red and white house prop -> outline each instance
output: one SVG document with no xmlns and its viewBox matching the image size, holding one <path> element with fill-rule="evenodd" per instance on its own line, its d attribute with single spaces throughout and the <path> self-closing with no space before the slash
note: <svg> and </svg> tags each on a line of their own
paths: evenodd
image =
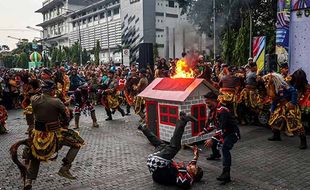
<svg viewBox="0 0 310 190">
<path fill-rule="evenodd" d="M 216 91 L 216 89 L 209 83 L 203 79 L 189 78 L 179 78 L 175 79 L 169 78 L 157 78 L 143 91 L 138 96 L 144 97 L 146 101 L 146 118 L 147 124 L 151 131 L 155 134 L 162 140 L 169 141 L 173 134 L 179 114 L 182 111 L 197 118 L 199 122 L 189 122 L 185 129 L 182 140 L 182 144 L 187 144 L 197 142 L 211 137 L 211 134 L 198 137 L 198 133 L 202 131 L 205 126 L 205 123 L 207 119 L 207 110 L 204 101 L 204 95 L 210 91 Z"/>
</svg>

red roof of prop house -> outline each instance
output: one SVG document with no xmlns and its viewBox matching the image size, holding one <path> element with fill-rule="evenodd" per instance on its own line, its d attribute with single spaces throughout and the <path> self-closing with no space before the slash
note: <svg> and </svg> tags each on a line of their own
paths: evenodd
<svg viewBox="0 0 310 190">
<path fill-rule="evenodd" d="M 203 79 L 189 78 L 180 78 L 176 79 L 168 78 L 156 78 L 153 82 L 146 87 L 138 96 L 154 99 L 181 102 L 185 101 L 198 86 L 203 85 L 210 90 L 215 91 L 217 90 L 209 83 Z"/>
</svg>

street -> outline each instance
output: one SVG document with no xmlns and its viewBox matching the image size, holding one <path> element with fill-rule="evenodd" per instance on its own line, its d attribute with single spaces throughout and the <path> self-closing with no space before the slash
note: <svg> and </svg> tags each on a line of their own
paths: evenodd
<svg viewBox="0 0 310 190">
<path fill-rule="evenodd" d="M 92 129 L 90 116 L 82 116 L 80 122 L 80 134 L 86 140 L 86 145 L 82 148 L 72 166 L 72 173 L 77 176 L 77 180 L 68 180 L 57 175 L 61 162 L 68 149 L 63 147 L 57 161 L 41 164 L 38 178 L 33 185 L 33 190 L 114 190 L 143 190 L 162 189 L 166 190 L 177 189 L 173 187 L 167 187 L 154 183 L 146 165 L 146 159 L 153 149 L 143 134 L 137 131 L 137 126 L 139 118 L 135 115 L 127 116 L 123 118 L 117 112 L 112 121 L 105 121 L 106 115 L 102 106 L 96 106 L 96 113 L 100 127 Z M 203 180 L 193 185 L 192 190 L 213 189 L 291 189 L 310 189 L 310 149 L 298 150 L 299 138 L 282 136 L 283 142 L 270 142 L 266 139 L 271 135 L 270 129 L 254 126 L 240 126 L 242 138 L 232 150 L 232 182 L 224 186 L 214 179 L 222 172 L 221 161 L 205 161 L 210 152 L 200 145 L 203 150 L 200 156 L 198 164 L 202 166 L 204 173 Z M 0 190 L 13 190 L 22 189 L 22 181 L 16 165 L 11 160 L 9 153 L 10 146 L 17 141 L 26 137 L 25 132 L 27 128 L 25 120 L 21 110 L 11 110 L 9 114 L 9 118 L 7 122 L 8 134 L 0 136 Z M 186 149 L 180 151 L 175 160 L 189 162 L 192 158 L 192 152 Z M 75 121 L 71 121 L 72 126 Z"/>
</svg>

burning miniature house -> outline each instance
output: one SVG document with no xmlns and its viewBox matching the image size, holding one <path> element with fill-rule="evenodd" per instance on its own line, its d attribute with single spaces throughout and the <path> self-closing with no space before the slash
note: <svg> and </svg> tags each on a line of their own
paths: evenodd
<svg viewBox="0 0 310 190">
<path fill-rule="evenodd" d="M 198 122 L 189 122 L 186 127 L 182 139 L 182 144 L 187 144 L 207 139 L 211 135 L 198 136 L 198 133 L 202 131 L 205 126 L 207 111 L 204 101 L 204 95 L 210 91 L 216 91 L 216 89 L 209 83 L 203 79 L 189 78 L 156 78 L 146 89 L 139 94 L 139 96 L 144 97 L 146 101 L 146 118 L 147 124 L 151 131 L 164 141 L 169 141 L 173 134 L 179 114 L 182 111 L 197 118 Z"/>
</svg>

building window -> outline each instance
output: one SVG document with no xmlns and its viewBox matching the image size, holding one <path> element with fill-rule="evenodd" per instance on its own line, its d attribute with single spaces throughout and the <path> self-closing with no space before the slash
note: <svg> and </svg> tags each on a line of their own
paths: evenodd
<svg viewBox="0 0 310 190">
<path fill-rule="evenodd" d="M 168 4 L 168 6 L 174 8 L 175 4 L 175 2 L 173 1 L 169 1 Z"/>
<path fill-rule="evenodd" d="M 114 15 L 120 14 L 119 13 L 119 9 L 114 9 Z"/>
<path fill-rule="evenodd" d="M 88 19 L 88 23 L 90 23 L 92 21 L 92 17 L 89 17 Z"/>
<path fill-rule="evenodd" d="M 106 18 L 105 17 L 105 13 L 101 13 L 100 15 L 100 19 Z"/>
<path fill-rule="evenodd" d="M 176 124 L 178 117 L 178 106 L 165 105 L 161 105 L 159 106 L 160 110 L 160 123 L 163 124 L 172 126 L 176 126 Z"/>
<path fill-rule="evenodd" d="M 130 0 L 130 4 L 132 4 L 140 1 L 141 0 Z"/>
<path fill-rule="evenodd" d="M 110 17 L 111 15 L 111 10 L 108 10 L 107 15 L 107 17 Z"/>
<path fill-rule="evenodd" d="M 98 19 L 98 15 L 95 15 L 94 17 L 94 21 L 97 21 Z"/>
<path fill-rule="evenodd" d="M 191 113 L 193 117 L 194 117 L 199 121 L 197 122 L 192 122 L 192 136 L 196 136 L 204 129 L 207 117 L 206 114 L 206 105 L 204 104 L 199 104 L 197 105 L 193 105 L 191 109 Z"/>
<path fill-rule="evenodd" d="M 166 13 L 166 17 L 174 18 L 178 18 L 178 16 L 179 15 L 175 14 Z"/>
<path fill-rule="evenodd" d="M 83 24 L 86 24 L 86 19 L 83 19 Z"/>
</svg>

